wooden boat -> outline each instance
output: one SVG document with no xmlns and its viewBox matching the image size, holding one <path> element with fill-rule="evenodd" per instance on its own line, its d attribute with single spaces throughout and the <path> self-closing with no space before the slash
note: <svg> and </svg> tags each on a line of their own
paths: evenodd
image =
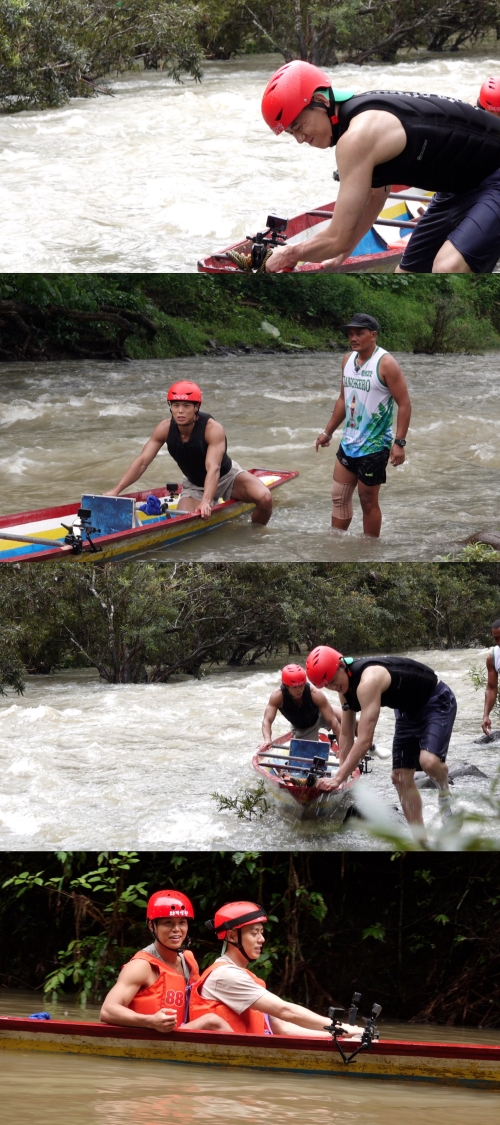
<svg viewBox="0 0 500 1125">
<path fill-rule="evenodd" d="M 67 560 L 78 558 L 87 562 L 126 559 L 143 552 L 166 547 L 212 530 L 252 509 L 254 504 L 238 500 L 218 501 L 209 520 L 203 520 L 195 513 L 183 513 L 177 510 L 182 496 L 181 486 L 173 484 L 161 489 L 145 490 L 120 497 L 84 496 L 81 502 L 0 517 L 0 563 Z M 273 470 L 253 468 L 249 471 L 271 489 L 295 479 L 299 474 L 295 471 Z M 161 501 L 163 511 L 158 515 L 148 515 L 138 507 L 152 495 Z"/>
<path fill-rule="evenodd" d="M 354 1078 L 415 1081 L 500 1090 L 500 1046 L 376 1039 L 369 1050 L 359 1053 L 347 1067 L 332 1040 L 296 1037 L 243 1035 L 208 1032 L 174 1032 L 164 1035 L 148 1029 L 114 1027 L 95 1022 L 50 1020 L 10 1017 L 0 1017 L 0 1049 L 83 1055 L 99 1055 L 107 1057 L 276 1071 L 288 1071 Z"/>
<path fill-rule="evenodd" d="M 270 795 L 278 804 L 282 810 L 300 819 L 307 820 L 327 816 L 341 825 L 354 802 L 352 787 L 361 774 L 358 768 L 351 778 L 337 789 L 329 792 L 318 789 L 317 783 L 320 777 L 331 777 L 338 767 L 338 761 L 327 737 L 320 734 L 319 741 L 293 739 L 287 734 L 276 740 L 268 751 L 257 751 L 252 760 L 252 765 Z"/>
<path fill-rule="evenodd" d="M 432 196 L 431 192 L 420 192 L 401 185 L 393 185 L 392 190 L 377 221 L 336 272 L 343 273 L 376 272 L 392 272 L 399 263 L 412 230 Z M 297 243 L 323 232 L 330 222 L 335 206 L 334 201 L 306 212 L 287 220 L 281 220 L 269 215 L 267 222 L 268 229 L 254 238 L 248 237 L 222 251 L 201 259 L 198 263 L 198 271 L 206 273 L 224 273 L 247 272 L 238 263 L 227 256 L 229 252 L 252 257 L 252 247 L 257 247 Z M 301 262 L 293 272 L 319 272 L 322 268 L 320 263 Z M 258 260 L 258 251 L 254 251 L 254 263 Z"/>
</svg>

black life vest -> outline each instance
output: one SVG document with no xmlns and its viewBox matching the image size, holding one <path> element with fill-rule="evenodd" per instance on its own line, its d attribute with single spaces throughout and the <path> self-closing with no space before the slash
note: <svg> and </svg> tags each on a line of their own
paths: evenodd
<svg viewBox="0 0 500 1125">
<path fill-rule="evenodd" d="M 282 683 L 281 688 L 283 699 L 283 704 L 279 709 L 281 713 L 292 725 L 295 729 L 306 730 L 315 725 L 318 719 L 320 712 L 319 708 L 315 705 L 312 699 L 310 685 L 306 683 L 302 697 L 299 701 L 295 700 L 290 693 L 287 686 Z"/>
<path fill-rule="evenodd" d="M 205 463 L 208 444 L 205 438 L 205 431 L 207 423 L 211 418 L 211 414 L 199 412 L 192 432 L 187 442 L 183 442 L 176 422 L 172 417 L 166 442 L 168 451 L 183 473 L 191 483 L 199 487 L 204 487 L 206 475 L 206 467 Z M 224 476 L 231 468 L 232 462 L 227 453 L 227 438 L 226 440 L 226 451 L 223 456 L 220 468 L 220 477 Z"/>
<path fill-rule="evenodd" d="M 406 184 L 432 191 L 462 193 L 479 186 L 485 178 L 500 168 L 500 121 L 495 115 L 456 99 L 434 95 L 396 91 L 373 91 L 353 97 L 338 106 L 339 137 L 345 133 L 354 117 L 364 111 L 375 109 L 389 112 L 398 118 L 406 132 L 407 144 L 403 152 L 393 159 L 376 166 L 373 171 L 372 186 L 377 187 L 393 184 Z"/>
<path fill-rule="evenodd" d="M 412 659 L 398 656 L 379 656 L 368 658 L 360 658 L 346 665 L 349 676 L 349 686 L 347 692 L 343 693 L 348 709 L 359 713 L 361 707 L 357 695 L 357 691 L 361 677 L 365 669 L 370 666 L 382 666 L 388 670 L 391 676 L 391 684 L 381 697 L 381 705 L 411 714 L 418 712 L 428 701 L 438 682 L 437 674 L 429 667 Z"/>
</svg>

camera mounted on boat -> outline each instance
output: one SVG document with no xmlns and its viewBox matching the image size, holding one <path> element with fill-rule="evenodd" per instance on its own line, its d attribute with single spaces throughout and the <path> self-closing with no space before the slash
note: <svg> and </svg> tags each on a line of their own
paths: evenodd
<svg viewBox="0 0 500 1125">
<path fill-rule="evenodd" d="M 326 775 L 327 771 L 327 762 L 322 758 L 316 755 L 313 759 L 312 765 L 306 779 L 306 788 L 312 788 L 318 779 Z"/>
<path fill-rule="evenodd" d="M 354 1051 L 347 1055 L 343 1049 L 338 1037 L 344 1036 L 346 1032 L 337 1013 L 343 1013 L 346 1009 L 334 1007 L 328 1008 L 328 1016 L 331 1022 L 324 1030 L 329 1031 L 338 1050 L 345 1064 L 348 1065 L 361 1050 L 370 1050 L 374 1040 L 378 1039 L 380 1034 L 376 1025 L 376 1021 L 382 1009 L 381 1005 L 374 1003 L 369 1018 L 362 1017 L 362 1021 L 365 1025 L 360 1042 Z M 352 996 L 351 1004 L 348 1010 L 348 1023 L 355 1027 L 361 994 L 356 992 Z"/>
<path fill-rule="evenodd" d="M 277 246 L 282 246 L 286 244 L 286 236 L 285 232 L 289 221 L 270 214 L 266 220 L 267 226 L 265 232 L 258 232 L 254 237 L 246 236 L 252 241 L 251 260 L 251 266 L 252 270 L 257 270 L 263 265 L 269 250 L 273 249 Z"/>
<path fill-rule="evenodd" d="M 100 534 L 100 528 L 91 526 L 92 511 L 82 507 L 78 509 L 77 516 L 79 523 L 75 520 L 73 524 L 69 525 L 61 521 L 61 525 L 67 529 L 68 533 L 64 540 L 65 544 L 71 546 L 75 555 L 80 555 L 83 550 L 83 542 L 85 536 L 89 543 L 92 553 L 98 553 L 103 549 L 99 546 L 96 546 L 93 542 L 91 536 L 95 534 Z"/>
</svg>

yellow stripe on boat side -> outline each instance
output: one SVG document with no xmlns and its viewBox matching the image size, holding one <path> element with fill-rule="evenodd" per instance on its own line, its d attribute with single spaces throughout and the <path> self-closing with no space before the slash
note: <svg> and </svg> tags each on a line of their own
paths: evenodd
<svg viewBox="0 0 500 1125">
<path fill-rule="evenodd" d="M 170 1042 L 146 1043 L 139 1041 L 74 1035 L 52 1036 L 48 1033 L 32 1033 L 1 1031 L 0 1036 L 0 1050 L 32 1050 L 44 1053 L 65 1053 L 188 1063 L 196 1065 L 228 1066 L 249 1069 L 308 1071 L 352 1078 L 361 1077 L 399 1080 L 428 1081 L 448 1085 L 471 1085 L 500 1089 L 500 1065 L 492 1061 L 387 1055 L 380 1055 L 369 1052 L 360 1054 L 350 1068 L 346 1067 L 333 1047 L 301 1052 L 280 1045 L 270 1048 L 254 1046 L 249 1042 L 242 1046 L 234 1046 L 227 1044 L 189 1042 L 189 1032 L 183 1042 Z"/>
</svg>

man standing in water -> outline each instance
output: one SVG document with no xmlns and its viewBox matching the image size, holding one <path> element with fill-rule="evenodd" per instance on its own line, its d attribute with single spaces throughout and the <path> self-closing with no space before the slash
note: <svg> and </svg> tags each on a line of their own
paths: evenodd
<svg viewBox="0 0 500 1125">
<path fill-rule="evenodd" d="M 491 273 L 500 255 L 500 118 L 459 100 L 435 95 L 396 91 L 374 91 L 355 95 L 350 91 L 333 89 L 327 73 L 308 63 L 296 59 L 280 68 L 270 80 L 263 95 L 262 112 L 267 125 L 277 134 L 286 131 L 299 143 L 322 149 L 335 146 L 340 186 L 333 217 L 326 230 L 306 240 L 274 250 L 265 267 L 269 273 L 293 268 L 301 261 L 324 263 L 326 269 L 337 270 L 375 222 L 394 183 L 437 192 L 410 238 L 397 272 Z"/>
<path fill-rule="evenodd" d="M 377 344 L 378 322 L 367 314 L 361 313 L 353 316 L 349 324 L 341 327 L 348 336 L 352 351 L 343 357 L 341 389 L 331 417 L 324 430 L 316 440 L 316 449 L 329 446 L 334 431 L 344 422 L 342 441 L 336 455 L 332 492 L 332 528 L 345 531 L 349 528 L 353 514 L 352 496 L 357 486 L 363 514 L 363 529 L 365 534 L 374 537 L 380 536 L 382 515 L 379 505 L 380 486 L 386 482 L 386 467 L 388 460 L 395 467 L 404 463 L 406 438 L 411 415 L 411 405 L 405 378 L 395 359 Z M 394 440 L 392 434 L 393 402 L 398 404 L 397 431 Z"/>
<path fill-rule="evenodd" d="M 442 682 L 431 668 L 411 659 L 398 656 L 371 657 L 358 659 L 346 658 L 339 652 L 327 646 L 319 646 L 308 655 L 306 666 L 308 678 L 318 687 L 326 687 L 339 693 L 342 709 L 339 768 L 333 779 L 320 779 L 318 787 L 326 790 L 335 789 L 351 775 L 372 744 L 381 707 L 394 708 L 396 720 L 393 744 L 393 767 L 392 780 L 397 790 L 406 819 L 420 838 L 424 829 L 421 795 L 414 781 L 415 770 L 421 769 L 432 779 L 439 791 L 438 804 L 444 818 L 451 814 L 446 758 L 457 709 L 456 699 L 450 688 Z M 357 712 L 360 716 L 356 737 L 355 728 Z"/>
<path fill-rule="evenodd" d="M 487 684 L 485 694 L 483 719 L 482 722 L 482 729 L 485 735 L 491 735 L 491 720 L 490 715 L 497 701 L 498 694 L 500 663 L 500 619 L 496 619 L 491 626 L 491 631 L 494 642 L 494 647 L 490 650 L 486 659 L 487 677 Z"/>
<path fill-rule="evenodd" d="M 341 709 L 331 705 L 323 692 L 308 684 L 305 670 L 299 664 L 285 666 L 282 670 L 280 687 L 271 694 L 264 715 L 262 729 L 264 741 L 259 747 L 260 752 L 267 751 L 272 743 L 272 727 L 278 711 L 292 724 L 292 737 L 305 740 L 318 741 L 320 727 L 333 731 L 338 741 L 340 731 Z"/>
<path fill-rule="evenodd" d="M 270 490 L 256 477 L 246 471 L 227 455 L 227 441 L 223 427 L 210 414 L 200 412 L 203 391 L 192 381 L 179 381 L 172 385 L 167 394 L 172 417 L 158 424 L 140 454 L 128 468 L 115 488 L 109 491 L 107 495 L 117 496 L 126 488 L 140 478 L 164 445 L 185 476 L 182 482 L 182 512 L 198 512 L 202 519 L 209 519 L 214 505 L 218 500 L 238 499 L 255 504 L 251 521 L 257 524 L 268 524 L 272 511 L 272 496 Z"/>
</svg>

